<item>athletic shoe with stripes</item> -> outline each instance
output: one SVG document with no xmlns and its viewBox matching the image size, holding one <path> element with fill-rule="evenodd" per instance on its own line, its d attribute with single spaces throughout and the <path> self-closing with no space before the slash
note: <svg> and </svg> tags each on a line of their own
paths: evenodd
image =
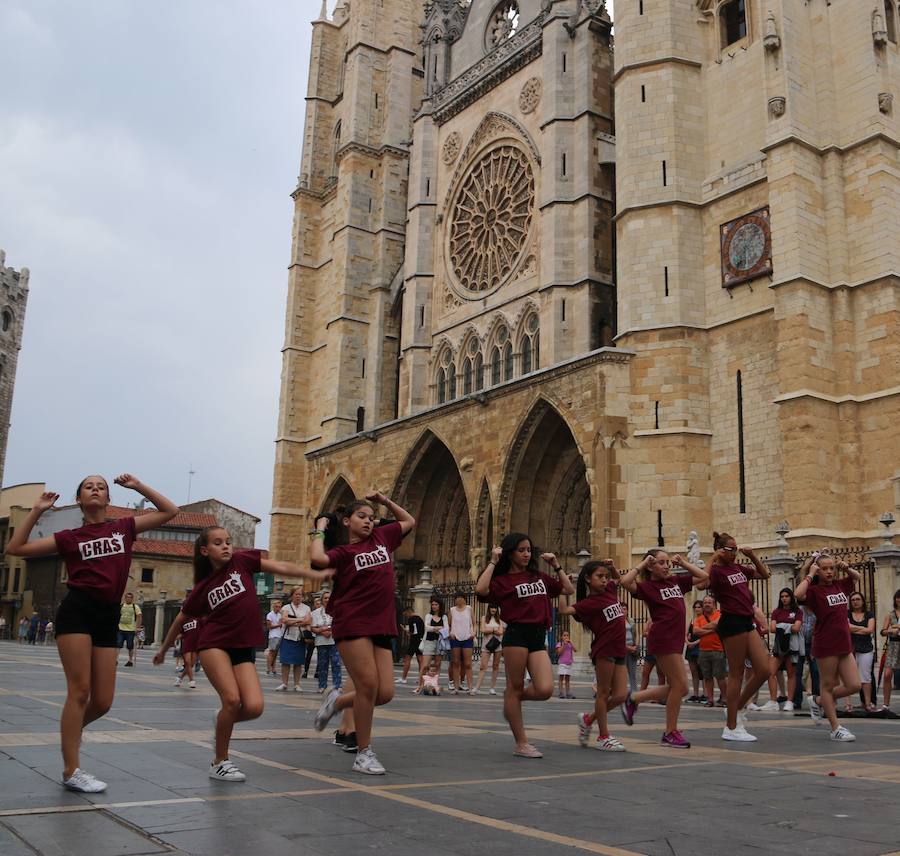
<svg viewBox="0 0 900 856">
<path fill-rule="evenodd" d="M 811 694 L 807 696 L 807 701 L 809 708 L 811 718 L 814 724 L 818 726 L 822 722 L 824 714 L 821 706 L 815 699 L 815 695 Z"/>
<path fill-rule="evenodd" d="M 242 782 L 246 780 L 245 774 L 235 765 L 230 760 L 226 759 L 217 764 L 215 762 L 211 763 L 209 771 L 209 777 L 216 780 L 234 782 Z"/>
<path fill-rule="evenodd" d="M 386 771 L 385 767 L 381 764 L 371 747 L 367 747 L 358 751 L 352 769 L 353 771 L 369 775 L 384 775 Z"/>
<path fill-rule="evenodd" d="M 608 735 L 605 737 L 598 736 L 593 748 L 601 751 L 614 752 L 622 752 L 626 751 L 625 747 L 617 738 Z"/>
<path fill-rule="evenodd" d="M 839 727 L 830 733 L 830 740 L 838 742 L 854 742 L 856 738 L 848 729 L 841 725 L 837 726 Z"/>
<path fill-rule="evenodd" d="M 337 711 L 336 705 L 341 693 L 339 689 L 333 688 L 328 694 L 317 712 L 314 719 L 314 726 L 316 731 L 322 731 Z"/>
<path fill-rule="evenodd" d="M 674 730 L 670 732 L 664 733 L 660 741 L 661 745 L 668 746 L 671 748 L 685 749 L 690 748 L 690 742 L 685 739 L 682 733 L 678 730 Z"/>
</svg>

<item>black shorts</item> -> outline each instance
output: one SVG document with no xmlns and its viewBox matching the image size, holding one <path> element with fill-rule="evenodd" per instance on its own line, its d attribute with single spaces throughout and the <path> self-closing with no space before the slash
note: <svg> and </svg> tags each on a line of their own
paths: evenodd
<svg viewBox="0 0 900 856">
<path fill-rule="evenodd" d="M 219 648 L 212 648 L 202 649 L 196 652 L 198 655 L 202 655 L 203 651 L 210 650 L 223 650 L 228 656 L 232 665 L 235 666 L 245 663 L 256 663 L 256 649 L 252 647 Z"/>
<path fill-rule="evenodd" d="M 600 656 L 595 659 L 594 662 L 595 664 L 598 660 L 612 663 L 616 666 L 625 666 L 625 657 L 620 657 Z"/>
<path fill-rule="evenodd" d="M 739 615 L 726 613 L 722 613 L 718 622 L 716 631 L 720 638 L 723 639 L 749 632 L 755 632 L 755 625 L 752 616 Z"/>
<path fill-rule="evenodd" d="M 375 647 L 393 651 L 393 641 L 396 637 L 385 634 L 375 634 L 377 635 L 365 636 L 353 636 L 345 637 L 335 642 L 349 641 L 354 639 L 365 638 L 371 639 Z"/>
<path fill-rule="evenodd" d="M 419 647 L 422 640 L 422 636 L 413 636 L 409 638 L 409 642 L 406 654 L 412 657 L 420 654 Z"/>
<path fill-rule="evenodd" d="M 546 628 L 541 624 L 509 623 L 503 635 L 502 642 L 502 648 L 514 647 L 527 648 L 528 652 L 532 653 L 546 650 L 545 640 L 546 636 Z"/>
<path fill-rule="evenodd" d="M 124 643 L 130 652 L 134 649 L 134 644 L 136 631 L 124 631 L 119 628 L 117 636 L 117 647 L 121 648 Z"/>
<path fill-rule="evenodd" d="M 57 612 L 54 624 L 56 637 L 71 634 L 85 634 L 90 636 L 93 647 L 117 648 L 119 618 L 121 609 L 120 604 L 94 599 L 84 590 L 70 588 Z"/>
</svg>

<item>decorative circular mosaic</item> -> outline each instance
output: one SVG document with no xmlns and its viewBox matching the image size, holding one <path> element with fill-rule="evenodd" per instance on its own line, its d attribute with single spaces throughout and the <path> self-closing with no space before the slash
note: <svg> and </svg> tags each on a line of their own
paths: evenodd
<svg viewBox="0 0 900 856">
<path fill-rule="evenodd" d="M 443 162 L 448 165 L 454 162 L 459 155 L 461 143 L 461 138 L 459 133 L 454 130 L 448 137 L 443 146 L 442 153 Z"/>
<path fill-rule="evenodd" d="M 729 259 L 733 267 L 739 271 L 747 271 L 757 265 L 762 257 L 766 247 L 766 237 L 762 229 L 758 224 L 750 222 L 741 226 L 736 230 L 731 238 L 729 250 Z"/>
<path fill-rule="evenodd" d="M 540 78 L 531 77 L 524 85 L 520 93 L 519 100 L 520 109 L 523 114 L 527 114 L 533 112 L 539 104 L 542 93 L 542 82 Z"/>
<path fill-rule="evenodd" d="M 453 205 L 448 234 L 449 262 L 457 281 L 467 291 L 482 292 L 491 290 L 502 284 L 515 271 L 525 247 L 533 214 L 535 181 L 530 161 L 520 149 L 508 144 L 499 146 L 487 152 L 472 166 L 457 192 Z"/>
<path fill-rule="evenodd" d="M 490 18 L 486 34 L 486 46 L 489 50 L 498 46 L 515 35 L 519 27 L 519 8 L 516 0 L 503 0 L 495 9 Z"/>
</svg>

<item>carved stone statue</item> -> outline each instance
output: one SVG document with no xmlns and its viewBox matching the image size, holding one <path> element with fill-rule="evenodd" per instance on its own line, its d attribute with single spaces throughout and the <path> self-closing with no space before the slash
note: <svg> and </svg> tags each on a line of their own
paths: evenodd
<svg viewBox="0 0 900 856">
<path fill-rule="evenodd" d="M 776 20 L 773 12 L 769 10 L 766 22 L 765 32 L 763 40 L 764 48 L 770 52 L 774 52 L 780 49 L 781 43 L 777 30 Z"/>
<path fill-rule="evenodd" d="M 880 10 L 876 8 L 873 12 L 872 17 L 872 30 L 873 40 L 876 46 L 883 46 L 887 44 L 888 36 L 885 21 L 883 15 Z"/>
<path fill-rule="evenodd" d="M 700 568 L 704 568 L 705 564 L 701 557 L 699 541 L 697 532 L 692 530 L 689 534 L 686 547 L 686 556 L 688 562 Z"/>
<path fill-rule="evenodd" d="M 893 101 L 894 97 L 892 93 L 888 92 L 882 92 L 878 94 L 879 111 L 885 114 L 891 114 Z"/>
</svg>

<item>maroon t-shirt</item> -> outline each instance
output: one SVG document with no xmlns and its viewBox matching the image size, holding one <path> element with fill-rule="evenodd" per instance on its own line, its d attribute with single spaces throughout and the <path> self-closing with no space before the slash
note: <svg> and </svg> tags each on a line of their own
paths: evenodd
<svg viewBox="0 0 900 856">
<path fill-rule="evenodd" d="M 639 582 L 634 596 L 647 602 L 652 622 L 647 641 L 647 654 L 662 655 L 682 652 L 685 644 L 686 620 L 686 610 L 683 596 L 693 589 L 693 578 L 689 575 L 671 575 L 665 579 L 643 581 Z"/>
<path fill-rule="evenodd" d="M 782 607 L 778 607 L 773 610 L 770 617 L 776 624 L 781 623 L 787 623 L 794 624 L 796 621 L 801 620 L 801 615 L 799 609 L 795 610 L 790 610 Z"/>
<path fill-rule="evenodd" d="M 398 634 L 395 603 L 395 574 L 392 555 L 402 541 L 403 535 L 400 523 L 395 522 L 376 527 L 366 540 L 353 544 L 339 546 L 327 551 L 329 566 L 335 568 L 334 581 L 334 593 L 329 602 L 329 613 L 333 618 L 332 631 L 335 642 L 348 638 L 383 635 L 394 636 Z"/>
<path fill-rule="evenodd" d="M 558 597 L 562 590 L 562 584 L 557 576 L 553 577 L 543 573 L 534 576 L 525 572 L 515 572 L 492 577 L 487 601 L 500 605 L 501 614 L 505 623 L 537 624 L 549 629 L 552 623 L 552 610 L 550 598 Z"/>
<path fill-rule="evenodd" d="M 716 565 L 711 566 L 709 590 L 719 603 L 719 608 L 723 615 L 736 615 L 752 617 L 754 613 L 752 597 L 748 583 L 748 579 L 756 577 L 755 568 L 735 564 L 727 565 Z"/>
<path fill-rule="evenodd" d="M 265 641 L 253 576 L 260 571 L 260 550 L 253 549 L 235 551 L 229 563 L 194 586 L 181 609 L 188 617 L 205 619 L 200 626 L 197 650 L 214 648 L 225 649 L 233 648 L 262 647 Z"/>
<path fill-rule="evenodd" d="M 201 619 L 191 618 L 182 625 L 182 653 L 188 653 L 198 651 L 199 630 Z"/>
<path fill-rule="evenodd" d="M 816 618 L 813 634 L 812 649 L 812 657 L 817 658 L 832 656 L 841 656 L 852 652 L 852 646 L 848 615 L 849 603 L 849 596 L 855 589 L 855 580 L 849 576 L 834 581 L 829 585 L 809 583 L 804 604 L 812 610 Z"/>
<path fill-rule="evenodd" d="M 610 580 L 602 592 L 592 594 L 576 603 L 574 607 L 576 619 L 590 629 L 594 636 L 590 652 L 593 661 L 598 657 L 608 657 L 623 658 L 627 655 L 626 640 L 626 626 L 624 610 L 618 599 L 616 582 Z"/>
<path fill-rule="evenodd" d="M 57 532 L 54 536 L 57 548 L 66 565 L 69 588 L 83 590 L 95 599 L 113 603 L 119 603 L 126 587 L 130 568 L 133 544 L 136 538 L 135 522 L 133 517 L 126 517 L 118 520 L 86 525 L 76 529 Z"/>
</svg>

